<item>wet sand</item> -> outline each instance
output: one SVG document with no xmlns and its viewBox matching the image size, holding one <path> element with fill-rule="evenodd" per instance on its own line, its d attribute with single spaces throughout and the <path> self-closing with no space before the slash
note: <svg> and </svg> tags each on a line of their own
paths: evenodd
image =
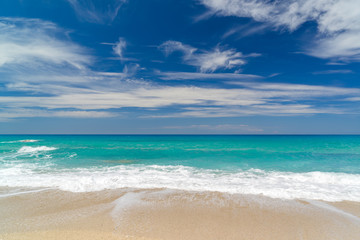
<svg viewBox="0 0 360 240">
<path fill-rule="evenodd" d="M 240 239 L 283 240 L 294 239 L 327 240 L 332 239 L 355 240 L 360 238 L 360 204 L 356 202 L 349 202 L 329 203 L 320 201 L 271 199 L 263 196 L 241 195 L 235 195 L 213 192 L 190 192 L 162 189 L 140 190 L 133 189 L 111 190 L 87 193 L 74 193 L 57 190 L 48 190 L 29 192 L 29 189 L 18 190 L 10 189 L 1 189 L 0 194 L 0 239 L 27 239 L 31 240 L 40 239 L 171 239 L 191 239 Z"/>
</svg>

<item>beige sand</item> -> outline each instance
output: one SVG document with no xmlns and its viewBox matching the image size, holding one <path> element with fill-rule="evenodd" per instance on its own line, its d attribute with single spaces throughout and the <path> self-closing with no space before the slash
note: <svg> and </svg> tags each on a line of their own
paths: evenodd
<svg viewBox="0 0 360 240">
<path fill-rule="evenodd" d="M 152 239 L 207 239 L 239 239 L 284 240 L 293 239 L 328 240 L 332 239 L 355 240 L 360 239 L 360 204 L 351 202 L 329 203 L 314 201 L 303 201 L 271 199 L 266 197 L 223 194 L 210 192 L 204 193 L 173 191 L 164 189 L 152 190 L 135 190 L 126 189 L 89 193 L 72 193 L 54 190 L 30 193 L 0 198 L 0 240 L 11 239 Z"/>
</svg>

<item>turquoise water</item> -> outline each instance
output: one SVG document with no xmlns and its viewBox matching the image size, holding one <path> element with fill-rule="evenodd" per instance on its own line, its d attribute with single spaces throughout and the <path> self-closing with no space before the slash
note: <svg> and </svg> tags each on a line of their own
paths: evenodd
<svg viewBox="0 0 360 240">
<path fill-rule="evenodd" d="M 129 164 L 160 165 L 181 165 L 209 169 L 234 170 L 240 169 L 245 170 L 253 168 L 268 170 L 299 172 L 319 171 L 328 172 L 360 173 L 360 136 L 0 136 L 0 151 L 2 163 L 16 161 L 33 162 L 44 161 L 52 164 L 57 168 L 71 168 L 101 166 L 109 166 Z M 35 151 L 13 157 L 24 146 L 34 148 L 45 146 L 55 148 L 57 150 L 45 151 Z M 38 140 L 38 142 L 19 142 L 19 140 L 30 140 Z"/>
<path fill-rule="evenodd" d="M 334 193 L 334 199 L 349 200 L 360 200 L 360 136 L 148 136 L 100 135 L 64 136 L 37 135 L 25 136 L 0 136 L 0 186 L 53 187 L 73 191 L 90 191 L 110 188 L 137 187 L 143 188 L 164 187 L 194 190 L 212 190 L 211 185 L 215 185 L 213 190 L 237 193 L 263 194 L 273 196 L 265 189 L 270 187 L 279 191 L 273 197 L 283 197 L 280 191 L 292 191 L 286 198 L 295 198 L 310 195 Z M 71 179 L 78 180 L 79 185 L 76 189 L 66 185 Z M 313 197 L 320 200 L 325 197 Z M 302 194 L 303 187 L 306 194 Z"/>
</svg>

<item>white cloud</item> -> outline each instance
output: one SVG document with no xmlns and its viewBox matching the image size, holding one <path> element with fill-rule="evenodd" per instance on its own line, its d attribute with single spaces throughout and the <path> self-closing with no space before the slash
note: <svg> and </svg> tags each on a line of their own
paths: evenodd
<svg viewBox="0 0 360 240">
<path fill-rule="evenodd" d="M 347 98 L 343 100 L 347 101 L 360 101 L 360 97 L 353 97 L 351 98 Z"/>
<path fill-rule="evenodd" d="M 207 118 L 219 116 L 219 117 L 223 116 L 232 117 L 240 116 L 257 115 L 276 116 L 293 115 L 297 115 L 321 113 L 329 113 L 327 112 L 335 113 L 332 111 L 323 111 L 319 109 L 313 108 L 312 106 L 300 104 L 283 105 L 279 104 L 264 104 L 262 105 L 257 105 L 252 108 L 246 108 L 232 107 L 220 109 L 199 109 L 193 108 L 186 112 L 181 113 L 185 116 L 190 116 L 207 117 Z"/>
<path fill-rule="evenodd" d="M 32 73 L 28 75 L 24 73 L 15 74 L 9 78 L 3 81 L 7 91 L 20 92 L 33 95 L 36 94 L 50 94 L 55 95 L 79 93 L 85 93 L 101 91 L 107 91 L 110 89 L 113 91 L 119 89 L 126 91 L 127 89 L 131 89 L 134 85 L 139 86 L 144 85 L 146 87 L 147 83 L 129 79 L 132 73 L 127 71 L 127 72 L 118 73 L 112 72 L 95 72 L 90 70 L 78 73 L 66 73 L 66 69 L 64 74 L 56 73 L 42 74 Z"/>
<path fill-rule="evenodd" d="M 294 30 L 306 21 L 311 20 L 319 16 L 322 12 L 333 0 L 320 0 L 316 1 L 306 0 L 282 0 L 278 1 L 258 0 L 202 0 L 202 3 L 209 7 L 215 14 L 226 16 L 248 17 L 260 22 L 269 22 L 277 27 L 284 26 L 288 27 L 290 30 Z"/>
<path fill-rule="evenodd" d="M 158 47 L 165 52 L 166 56 L 168 56 L 172 53 L 176 51 L 178 51 L 183 52 L 185 60 L 190 59 L 195 51 L 197 51 L 197 49 L 190 46 L 177 41 L 172 41 L 170 40 L 163 43 Z"/>
<path fill-rule="evenodd" d="M 18 66 L 42 69 L 44 65 L 50 66 L 50 64 L 59 65 L 68 65 L 78 69 L 84 69 L 87 65 L 91 63 L 91 57 L 86 54 L 86 50 L 73 42 L 66 40 L 64 31 L 51 22 L 35 19 L 11 18 L 0 18 L 0 68 L 5 67 L 10 68 L 14 66 Z"/>
<path fill-rule="evenodd" d="M 103 24 L 110 23 L 116 18 L 121 7 L 127 0 L 68 0 L 68 1 L 75 11 L 77 15 L 81 20 L 93 23 Z"/>
<path fill-rule="evenodd" d="M 67 117 L 72 118 L 103 118 L 114 117 L 118 116 L 118 114 L 110 112 L 102 111 L 55 111 L 57 112 L 50 113 L 50 116 L 58 117 L 62 117 L 67 118 Z"/>
<path fill-rule="evenodd" d="M 152 112 L 151 116 L 156 116 L 166 107 L 167 116 L 178 117 L 224 117 L 250 115 L 256 115 L 336 113 L 350 112 L 340 104 L 358 104 L 352 100 L 360 95 L 360 89 L 294 84 L 252 82 L 239 80 L 245 78 L 255 80 L 259 76 L 224 73 L 159 73 L 160 76 L 170 79 L 180 78 L 184 79 L 221 78 L 228 80 L 228 85 L 222 88 L 200 87 L 187 85 L 179 86 L 166 86 L 132 77 L 139 67 L 137 64 L 127 65 L 122 72 L 96 72 L 90 69 L 91 59 L 86 50 L 69 40 L 65 31 L 53 23 L 34 19 L 6 19 L 2 18 L 0 22 L 2 32 L 0 38 L 0 47 L 8 44 L 13 46 L 13 54 L 1 53 L 2 61 L 2 91 L 16 93 L 12 95 L 1 95 L 0 100 L 0 118 L 5 119 L 28 117 L 111 117 L 122 108 L 136 108 L 141 111 Z M 186 60 L 188 64 L 198 61 L 197 65 L 200 69 L 203 62 L 201 58 L 209 52 L 199 50 L 189 51 L 191 47 L 181 44 L 172 44 L 168 51 L 180 51 L 191 54 Z M 236 61 L 253 55 L 246 56 L 231 50 L 218 51 L 225 52 L 226 61 L 215 62 L 216 66 L 226 68 L 242 63 Z M 32 49 L 31 53 L 20 51 L 24 45 Z M 214 69 L 212 63 L 206 67 L 208 72 Z M 44 54 L 41 49 L 45 46 L 49 53 Z M 62 46 L 61 53 L 55 48 Z M 34 40 L 40 41 L 41 45 L 37 44 Z M 338 104 L 330 107 L 333 102 Z"/>
<path fill-rule="evenodd" d="M 80 93 L 84 91 L 111 89 L 128 89 L 135 82 L 129 80 L 139 67 L 138 64 L 133 64 L 125 65 L 123 72 L 97 72 L 90 69 L 95 59 L 89 54 L 89 50 L 82 47 L 70 40 L 68 35 L 68 31 L 63 29 L 51 22 L 38 19 L 12 18 L 0 18 L 0 67 L 3 84 L 7 91 L 17 92 L 24 92 L 31 95 L 38 94 L 50 94 L 57 95 L 67 93 Z M 125 40 L 120 39 L 115 49 L 121 56 Z"/>
<path fill-rule="evenodd" d="M 340 69 L 338 70 L 329 70 L 321 71 L 313 72 L 313 74 L 317 75 L 321 74 L 319 75 L 324 74 L 346 74 L 355 73 L 351 70 L 347 69 Z"/>
<path fill-rule="evenodd" d="M 220 68 L 227 69 L 232 69 L 232 68 L 240 66 L 246 63 L 241 52 L 237 52 L 233 49 L 222 51 L 218 48 L 215 48 L 213 51 L 200 54 L 196 55 L 190 62 L 192 65 L 199 66 L 201 72 L 213 72 L 218 69 Z"/>
<path fill-rule="evenodd" d="M 267 116 L 291 116 L 302 115 L 325 114 L 352 114 L 351 110 L 342 109 L 338 108 L 324 107 L 319 107 L 311 105 L 299 104 L 273 104 L 262 104 L 251 106 L 244 106 L 240 107 L 238 106 L 216 107 L 193 107 L 185 108 L 181 111 L 176 113 L 170 113 L 163 115 L 148 115 L 143 117 L 148 118 L 213 118 L 224 118 L 228 117 L 251 116 L 256 116 L 260 115 Z"/>
<path fill-rule="evenodd" d="M 124 38 L 119 38 L 119 41 L 115 43 L 115 45 L 113 47 L 114 54 L 118 55 L 120 58 L 120 60 L 124 58 L 124 51 L 126 48 L 127 44 Z"/>
<path fill-rule="evenodd" d="M 33 109 L 13 108 L 15 109 L 9 108 L 11 109 L 0 109 L 0 121 L 8 121 L 11 119 L 17 118 L 46 117 L 50 117 L 73 118 L 106 118 L 119 116 L 117 114 L 109 112 L 103 111 L 73 111 L 69 110 L 65 111 L 57 111 L 45 110 Z"/>
<path fill-rule="evenodd" d="M 167 56 L 175 51 L 179 51 L 183 53 L 183 61 L 188 64 L 199 68 L 200 72 L 206 73 L 207 72 L 213 72 L 219 69 L 232 69 L 240 66 L 246 63 L 245 58 L 256 56 L 252 54 L 245 56 L 240 52 L 238 52 L 234 49 L 229 49 L 223 50 L 217 47 L 210 51 L 199 50 L 183 43 L 175 41 L 166 41 L 158 47 L 163 50 Z M 255 55 L 259 57 L 259 54 Z"/>
<path fill-rule="evenodd" d="M 7 108 L 0 110 L 0 117 L 3 119 L 21 117 L 109 117 L 115 114 L 102 111 L 83 111 L 77 106 L 72 110 L 64 110 L 45 103 L 41 103 L 41 100 L 51 100 L 63 95 L 95 93 L 99 91 L 104 91 L 120 89 L 124 91 L 134 86 L 143 86 L 138 81 L 129 79 L 136 72 L 137 64 L 126 66 L 123 72 L 97 72 L 90 69 L 94 58 L 88 54 L 88 50 L 76 44 L 69 39 L 68 31 L 59 27 L 54 23 L 37 19 L 13 18 L 0 18 L 0 64 L 2 91 L 15 93 L 13 97 L 8 98 L 9 102 L 0 105 Z M 21 99 L 29 99 L 28 103 L 20 104 Z M 49 98 L 42 99 L 37 97 L 45 94 Z M 57 109 L 52 111 L 48 109 Z"/>
<path fill-rule="evenodd" d="M 227 31 L 223 34 L 222 38 L 226 38 L 235 34 L 238 39 L 241 38 L 252 35 L 257 34 L 261 34 L 269 28 L 268 24 L 264 23 L 260 24 L 249 23 L 247 24 L 243 24 L 239 26 L 235 27 L 233 27 Z"/>
<path fill-rule="evenodd" d="M 259 79 L 263 78 L 262 76 L 249 74 L 231 73 L 210 73 L 188 72 L 156 72 L 158 73 L 156 74 L 160 76 L 160 79 L 167 80 L 193 80 L 202 79 L 206 80 L 211 79 L 232 80 L 244 80 Z"/>
<path fill-rule="evenodd" d="M 294 31 L 304 23 L 310 21 L 315 21 L 318 25 L 318 35 L 315 41 L 310 45 L 306 51 L 307 54 L 320 58 L 329 59 L 336 59 L 340 61 L 360 61 L 360 1 L 356 0 L 282 0 L 278 1 L 258 0 L 202 0 L 202 3 L 209 7 L 214 14 L 225 16 L 233 16 L 253 18 L 255 21 L 262 22 L 269 24 L 276 28 L 285 27 L 290 31 Z"/>
<path fill-rule="evenodd" d="M 360 61 L 360 30 L 355 31 L 345 31 L 340 33 L 334 34 L 328 37 L 322 37 L 318 40 L 316 42 L 313 48 L 308 49 L 307 54 L 320 58 L 327 59 L 333 59 L 337 61 L 347 62 Z M 360 19 L 360 13 L 359 16 Z"/>
<path fill-rule="evenodd" d="M 135 85 L 126 90 L 119 88 L 118 90 L 109 87 L 102 90 L 94 89 L 79 89 L 79 91 L 59 93 L 54 96 L 4 96 L 0 97 L 0 104 L 5 107 L 22 109 L 36 106 L 40 108 L 56 110 L 69 109 L 75 109 L 83 111 L 103 111 L 107 109 L 133 108 L 150 109 L 169 108 L 176 109 L 176 114 L 166 115 L 172 117 L 225 117 L 249 115 L 287 115 L 329 113 L 335 114 L 340 113 L 354 113 L 347 110 L 340 105 L 331 107 L 331 102 L 346 101 L 350 98 L 359 96 L 360 89 L 292 84 L 256 83 L 245 82 L 238 88 L 224 88 L 186 87 L 148 86 L 144 85 L 140 87 Z M 319 105 L 322 101 L 326 102 L 325 106 Z M 151 116 L 157 116 L 155 111 Z"/>
</svg>

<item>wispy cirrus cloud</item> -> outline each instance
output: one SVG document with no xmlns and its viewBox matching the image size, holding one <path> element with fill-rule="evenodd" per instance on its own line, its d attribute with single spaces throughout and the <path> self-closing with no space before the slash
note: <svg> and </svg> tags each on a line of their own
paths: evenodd
<svg viewBox="0 0 360 240">
<path fill-rule="evenodd" d="M 353 97 L 345 99 L 345 101 L 360 101 L 360 97 Z"/>
<path fill-rule="evenodd" d="M 151 117 L 162 117 L 154 109 L 168 108 L 172 109 L 177 113 L 168 113 L 165 117 L 228 117 L 250 115 L 289 115 L 310 114 L 329 113 L 333 114 L 348 113 L 355 114 L 354 109 L 348 111 L 342 105 L 330 104 L 339 101 L 345 101 L 360 94 L 360 89 L 293 84 L 283 84 L 246 82 L 242 83 L 236 82 L 241 88 L 211 88 L 190 86 L 178 87 L 151 85 L 141 85 L 135 84 L 125 90 L 121 88 L 115 89 L 110 87 L 106 88 L 82 89 L 72 89 L 77 91 L 59 93 L 53 96 L 6 96 L 0 97 L 1 105 L 8 108 L 30 108 L 34 106 L 45 109 L 69 109 L 83 111 L 100 111 L 125 108 L 152 109 Z M 320 104 L 325 101 L 326 105 Z"/>
<path fill-rule="evenodd" d="M 344 109 L 328 107 L 316 107 L 312 105 L 302 104 L 290 104 L 286 105 L 282 104 L 272 104 L 268 105 L 255 105 L 252 107 L 239 107 L 235 106 L 221 107 L 195 107 L 183 108 L 182 111 L 178 111 L 173 113 L 161 114 L 152 114 L 144 115 L 143 118 L 227 118 L 232 117 L 255 116 L 297 116 L 304 115 L 327 114 L 349 114 L 349 111 Z"/>
<path fill-rule="evenodd" d="M 256 21 L 261 22 L 268 22 L 277 27 L 287 27 L 290 31 L 294 31 L 302 24 L 307 21 L 317 19 L 323 10 L 329 8 L 333 4 L 334 0 L 327 1 L 327 0 L 312 1 L 308 0 L 282 0 L 278 1 L 258 0 L 254 0 L 250 1 L 246 0 L 200 0 L 204 5 L 208 6 L 213 13 L 214 14 L 225 16 L 230 16 L 247 17 L 252 18 Z"/>
<path fill-rule="evenodd" d="M 338 108 L 330 108 L 322 107 L 324 108 L 316 107 L 311 105 L 303 104 L 290 104 L 286 105 L 282 104 L 265 104 L 263 105 L 255 105 L 251 107 L 246 106 L 244 107 L 235 106 L 219 107 L 194 107 L 184 108 L 183 111 L 179 112 L 162 115 L 149 115 L 144 117 L 153 118 L 226 118 L 230 117 L 253 116 L 295 116 L 302 115 L 325 114 L 343 114 L 347 112 Z"/>
<path fill-rule="evenodd" d="M 212 79 L 227 80 L 251 80 L 264 78 L 262 76 L 250 74 L 232 73 L 213 73 L 191 72 L 161 72 L 159 71 L 155 73 L 158 75 L 160 79 L 165 80 L 197 80 L 201 79 L 206 80 Z"/>
<path fill-rule="evenodd" d="M 156 73 L 154 77 L 173 79 L 180 78 L 184 79 L 221 78 L 228 81 L 221 87 L 195 86 L 188 83 L 180 86 L 170 86 L 164 83 L 136 78 L 137 64 L 125 65 L 123 72 L 100 72 L 92 70 L 93 59 L 88 50 L 76 44 L 66 35 L 67 31 L 50 22 L 34 19 L 19 19 L 7 18 L 0 21 L 2 31 L 0 39 L 0 46 L 6 51 L 6 46 L 13 46 L 14 55 L 5 51 L 2 57 L 1 72 L 1 87 L 3 92 L 8 93 L 0 96 L 0 118 L 5 119 L 35 117 L 112 117 L 123 111 L 130 109 L 141 112 L 142 117 L 191 117 L 195 118 L 210 117 L 228 117 L 250 115 L 289 115 L 330 113 L 334 114 L 343 113 L 356 113 L 356 106 L 349 111 L 348 104 L 358 104 L 352 100 L 360 95 L 360 89 L 323 86 L 261 82 L 258 76 L 233 73 L 212 73 L 212 67 L 207 68 L 208 72 L 186 73 Z M 173 51 L 181 51 L 190 55 L 187 61 L 191 63 L 208 52 L 199 50 L 189 51 L 189 46 L 175 44 L 167 50 L 169 54 Z M 31 52 L 21 51 L 25 45 L 31 48 Z M 237 56 L 241 60 L 245 55 L 236 55 L 235 51 L 231 56 Z M 217 64 L 218 68 L 222 67 L 222 62 Z M 168 114 L 162 114 L 165 108 Z M 45 49 L 46 53 L 41 52 Z M 236 58 L 226 61 L 232 61 Z"/>
<path fill-rule="evenodd" d="M 126 48 L 127 44 L 125 39 L 123 38 L 119 38 L 118 42 L 115 43 L 113 47 L 113 51 L 118 57 L 119 55 L 119 57 L 121 61 L 124 57 L 124 51 Z"/>
<path fill-rule="evenodd" d="M 200 71 L 203 72 L 213 72 L 220 68 L 227 69 L 232 69 L 236 67 L 238 67 L 245 64 L 246 62 L 242 53 L 241 52 L 237 52 L 233 49 L 225 50 L 220 50 L 219 48 L 215 48 L 214 50 L 209 52 L 205 52 L 195 56 L 190 62 L 190 64 L 200 67 Z"/>
<path fill-rule="evenodd" d="M 77 15 L 81 20 L 93 23 L 103 24 L 107 24 L 113 22 L 123 4 L 127 2 L 127 0 L 68 0 L 68 1 L 75 11 Z"/>
<path fill-rule="evenodd" d="M 124 61 L 130 62 L 130 61 L 134 62 L 135 61 L 139 61 L 139 59 L 134 58 L 125 56 L 125 53 L 128 46 L 129 45 L 125 38 L 121 37 L 119 37 L 117 41 L 113 43 L 105 42 L 100 43 L 103 45 L 108 45 L 112 47 L 112 54 L 116 57 L 109 57 L 108 59 L 115 60 L 119 60 L 122 62 L 126 62 Z"/>
<path fill-rule="evenodd" d="M 316 75 L 331 74 L 346 74 L 355 73 L 351 70 L 347 69 L 339 69 L 337 70 L 331 70 L 317 71 L 312 73 Z"/>
<path fill-rule="evenodd" d="M 178 51 L 182 52 L 184 54 L 184 58 L 185 60 L 190 59 L 195 51 L 197 51 L 197 49 L 189 45 L 181 43 L 182 42 L 169 40 L 163 43 L 159 46 L 160 49 L 164 51 L 165 55 L 168 56 L 173 53 L 173 52 Z"/>
<path fill-rule="evenodd" d="M 125 65 L 122 72 L 101 72 L 90 70 L 95 61 L 95 57 L 91 55 L 91 50 L 73 42 L 70 38 L 68 30 L 62 28 L 51 22 L 38 19 L 20 18 L 0 18 L 0 28 L 1 32 L 0 37 L 0 69 L 3 76 L 2 83 L 12 91 L 20 90 L 23 91 L 46 92 L 53 93 L 52 89 L 48 88 L 41 89 L 45 86 L 54 86 L 53 90 L 60 89 L 59 92 L 74 88 L 80 85 L 79 92 L 83 89 L 90 89 L 95 86 L 100 89 L 105 86 L 114 87 L 120 80 L 130 76 L 136 72 L 139 64 L 131 64 Z M 114 53 L 123 56 L 123 52 L 127 42 L 121 37 L 118 42 L 114 45 Z M 122 83 L 122 87 L 126 86 L 126 83 Z"/>
<path fill-rule="evenodd" d="M 209 72 L 213 72 L 219 69 L 232 69 L 237 68 L 246 63 L 245 58 L 250 57 L 258 56 L 261 54 L 255 54 L 245 55 L 240 52 L 238 52 L 234 49 L 221 49 L 219 46 L 210 51 L 200 50 L 188 45 L 182 43 L 177 41 L 166 41 L 159 46 L 160 49 L 164 51 L 167 56 L 174 52 L 179 51 L 183 53 L 183 61 L 187 64 L 197 67 L 199 71 L 204 73 Z"/>
<path fill-rule="evenodd" d="M 318 26 L 318 34 L 311 44 L 307 46 L 305 53 L 315 57 L 340 61 L 360 61 L 360 2 L 357 0 L 320 0 L 316 1 L 308 0 L 284 0 L 278 1 L 256 0 L 251 1 L 245 0 L 202 0 L 202 3 L 208 7 L 213 14 L 224 16 L 234 16 L 251 18 L 258 22 L 263 22 L 276 29 L 281 28 L 286 28 L 290 31 L 294 31 L 306 22 L 311 21 L 316 22 Z"/>
<path fill-rule="evenodd" d="M 222 36 L 223 39 L 227 38 L 231 36 L 236 35 L 236 38 L 241 38 L 246 37 L 251 35 L 260 34 L 264 33 L 269 27 L 268 24 L 264 23 L 260 24 L 248 23 L 250 24 L 243 24 L 239 26 L 233 27 L 226 31 Z"/>
<path fill-rule="evenodd" d="M 69 110 L 65 111 L 49 110 L 30 109 L 26 108 L 25 109 L 17 108 L 9 108 L 5 109 L 0 109 L 0 121 L 11 121 L 11 119 L 20 118 L 46 117 L 75 118 L 104 118 L 115 117 L 119 115 L 111 112 L 103 111 L 77 111 Z"/>
<path fill-rule="evenodd" d="M 83 69 L 92 62 L 91 56 L 87 54 L 87 50 L 84 48 L 68 40 L 67 41 L 66 31 L 60 28 L 56 24 L 38 19 L 10 18 L 0 18 L 0 53 L 0 67 L 6 67 L 10 68 L 15 66 L 30 67 L 28 68 L 40 67 L 45 65 L 50 66 L 50 64 L 57 65 L 66 65 L 78 69 Z"/>
<path fill-rule="evenodd" d="M 90 68 L 94 61 L 94 57 L 89 54 L 89 50 L 71 41 L 68 30 L 60 28 L 59 26 L 51 22 L 38 19 L 20 18 L 0 18 L 0 56 L 1 90 L 5 93 L 10 93 L 9 95 L 20 99 L 25 96 L 48 96 L 55 97 L 64 94 L 77 94 L 85 92 L 91 92 L 95 89 L 99 90 L 106 89 L 110 87 L 114 89 L 119 88 L 124 89 L 133 84 L 129 81 L 121 81 L 130 75 L 132 70 L 127 67 L 122 73 L 106 72 L 100 72 L 92 71 Z M 85 111 L 77 109 L 57 109 L 50 106 L 46 108 L 41 108 L 41 104 L 32 101 L 23 108 L 11 101 L 1 105 L 0 114 L 0 118 L 5 119 L 31 117 L 108 117 L 116 115 L 110 112 L 98 111 Z"/>
</svg>

